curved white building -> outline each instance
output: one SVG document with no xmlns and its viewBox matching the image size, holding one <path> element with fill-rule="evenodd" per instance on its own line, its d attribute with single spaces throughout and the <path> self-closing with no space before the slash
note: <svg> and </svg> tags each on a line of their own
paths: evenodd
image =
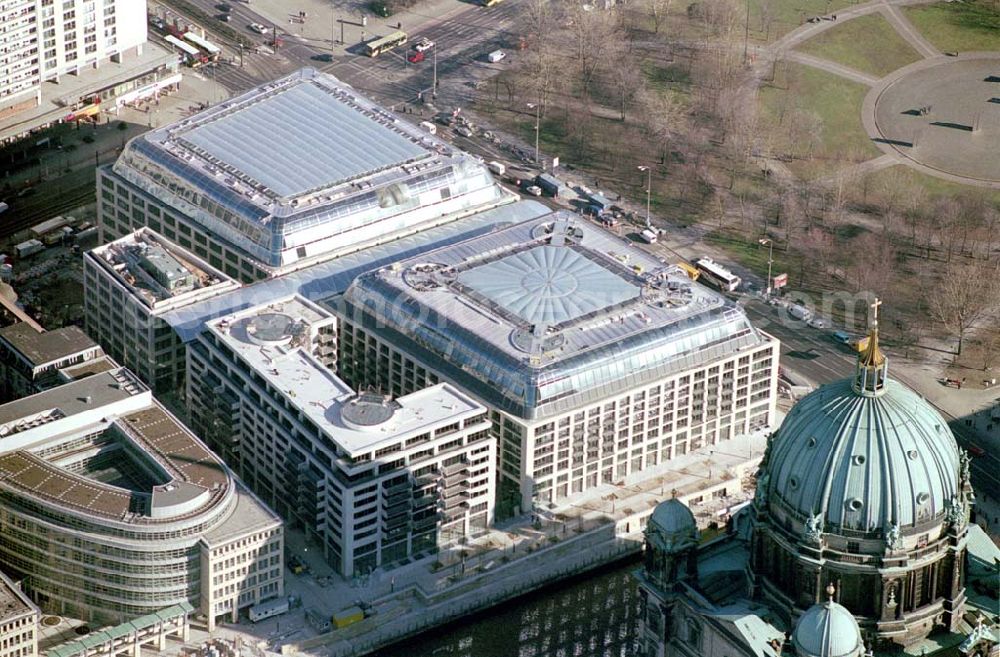
<svg viewBox="0 0 1000 657">
<path fill-rule="evenodd" d="M 234 619 L 238 609 L 283 593 L 282 522 L 247 490 L 208 448 L 162 407 L 135 376 L 124 368 L 101 373 L 0 407 L 0 565 L 23 582 L 25 590 L 44 611 L 98 622 L 117 623 L 187 601 L 202 611 L 212 628 L 218 615 L 227 613 Z"/>
</svg>

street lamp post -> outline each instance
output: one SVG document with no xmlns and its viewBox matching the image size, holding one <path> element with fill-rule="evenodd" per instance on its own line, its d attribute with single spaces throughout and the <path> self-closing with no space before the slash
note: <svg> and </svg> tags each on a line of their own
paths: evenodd
<svg viewBox="0 0 1000 657">
<path fill-rule="evenodd" d="M 540 163 L 539 143 L 540 121 L 540 103 L 527 103 L 527 107 L 535 110 L 535 161 L 536 165 Z"/>
<path fill-rule="evenodd" d="M 771 295 L 772 287 L 773 243 L 773 241 L 768 238 L 761 238 L 757 241 L 762 245 L 766 245 L 769 247 L 768 268 L 766 291 L 765 295 L 768 299 Z"/>
<path fill-rule="evenodd" d="M 647 198 L 646 227 L 651 229 L 651 177 L 652 167 L 641 165 L 637 167 L 639 170 L 647 173 L 647 183 L 646 190 Z"/>
</svg>

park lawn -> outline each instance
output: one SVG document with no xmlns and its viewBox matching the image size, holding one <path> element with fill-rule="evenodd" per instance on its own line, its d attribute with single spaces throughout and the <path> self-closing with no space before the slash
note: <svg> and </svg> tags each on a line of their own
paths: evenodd
<svg viewBox="0 0 1000 657">
<path fill-rule="evenodd" d="M 831 174 L 850 161 L 862 161 L 878 156 L 880 152 L 866 133 L 861 122 L 862 103 L 869 88 L 831 73 L 796 63 L 787 63 L 785 71 L 775 80 L 782 86 L 766 85 L 760 89 L 761 117 L 766 128 L 780 133 L 783 127 L 778 124 L 779 109 L 791 93 L 797 107 L 819 117 L 823 128 L 817 147 L 811 158 L 792 161 L 789 166 L 796 174 L 809 179 Z"/>
<path fill-rule="evenodd" d="M 918 60 L 920 56 L 882 15 L 875 13 L 855 18 L 827 30 L 803 43 L 798 49 L 806 53 L 824 58 L 879 77 Z"/>
<path fill-rule="evenodd" d="M 808 18 L 830 14 L 857 4 L 856 0 L 749 0 L 749 30 L 750 38 L 758 42 L 768 42 L 773 41 L 803 24 Z M 770 30 L 764 18 L 768 9 L 772 17 Z"/>
<path fill-rule="evenodd" d="M 926 174 L 903 164 L 899 164 L 870 173 L 866 178 L 865 182 L 870 190 L 877 190 L 887 178 L 899 175 L 905 177 L 905 181 L 921 187 L 933 198 L 982 195 L 996 207 L 1000 207 L 1000 190 L 993 190 L 971 185 L 965 185 Z"/>
<path fill-rule="evenodd" d="M 923 35 L 927 39 L 942 52 L 993 51 L 1000 51 L 1000 14 L 986 2 L 981 1 L 975 2 L 964 2 L 942 3 L 924 6 L 903 7 L 906 16 Z"/>
</svg>

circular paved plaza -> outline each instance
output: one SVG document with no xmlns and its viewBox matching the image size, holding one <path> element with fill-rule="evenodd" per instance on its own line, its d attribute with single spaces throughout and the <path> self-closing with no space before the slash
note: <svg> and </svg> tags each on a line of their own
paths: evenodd
<svg viewBox="0 0 1000 657">
<path fill-rule="evenodd" d="M 926 172 L 960 182 L 1000 187 L 1000 53 L 970 53 L 956 57 L 940 57 L 920 61 L 899 70 L 882 79 L 869 93 L 864 103 L 863 118 L 866 129 L 883 151 L 894 153 L 907 163 Z"/>
</svg>

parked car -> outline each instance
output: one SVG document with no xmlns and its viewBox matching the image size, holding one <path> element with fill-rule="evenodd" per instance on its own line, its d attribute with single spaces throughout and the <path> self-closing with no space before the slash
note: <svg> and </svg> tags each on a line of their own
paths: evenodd
<svg viewBox="0 0 1000 657">
<path fill-rule="evenodd" d="M 533 196 L 540 197 L 542 194 L 542 189 L 536 185 L 531 185 L 525 188 L 525 192 Z"/>
<path fill-rule="evenodd" d="M 460 135 L 467 138 L 471 138 L 474 134 L 471 129 L 465 126 L 461 126 L 456 128 L 455 132 Z"/>
</svg>

